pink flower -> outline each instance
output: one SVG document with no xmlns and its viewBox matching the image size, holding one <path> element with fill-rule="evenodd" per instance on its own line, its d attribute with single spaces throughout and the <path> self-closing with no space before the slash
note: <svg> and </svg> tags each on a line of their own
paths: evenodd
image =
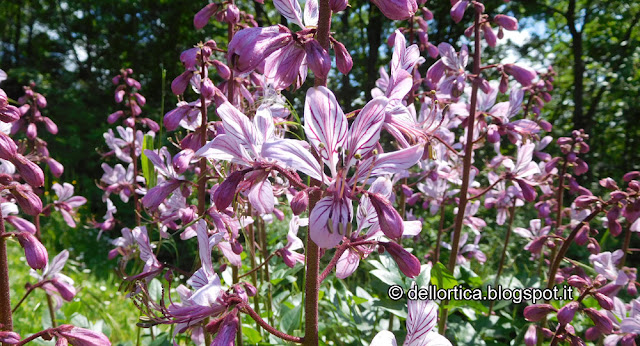
<svg viewBox="0 0 640 346">
<path fill-rule="evenodd" d="M 394 20 L 401 20 L 408 19 L 416 13 L 418 8 L 416 0 L 371 0 L 371 2 L 375 4 L 387 18 Z"/>
</svg>

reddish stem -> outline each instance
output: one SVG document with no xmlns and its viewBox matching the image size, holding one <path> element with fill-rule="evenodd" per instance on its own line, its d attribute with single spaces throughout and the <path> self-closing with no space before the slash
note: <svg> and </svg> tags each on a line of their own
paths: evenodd
<svg viewBox="0 0 640 346">
<path fill-rule="evenodd" d="M 472 90 L 470 106 L 470 112 L 467 124 L 467 134 L 464 159 L 463 164 L 462 184 L 460 192 L 460 200 L 456 217 L 452 245 L 452 249 L 449 260 L 448 269 L 452 274 L 455 268 L 462 227 L 468 200 L 468 191 L 470 180 L 470 173 L 473 150 L 473 140 L 475 120 L 478 97 L 479 81 L 476 77 L 472 84 Z M 474 35 L 475 43 L 473 67 L 473 73 L 479 76 L 481 64 L 481 52 L 480 29 L 481 13 L 476 10 L 475 15 Z M 442 335 L 446 329 L 447 309 L 443 307 L 439 327 L 439 331 Z M 446 301 L 442 304 L 446 306 Z"/>
<path fill-rule="evenodd" d="M 0 214 L 0 330 L 7 331 L 12 331 L 13 326 L 12 323 L 12 316 L 10 296 L 9 278 L 6 242 L 6 238 L 1 236 L 5 233 L 4 218 Z M 9 344 L 3 342 L 3 346 L 8 346 Z"/>
</svg>

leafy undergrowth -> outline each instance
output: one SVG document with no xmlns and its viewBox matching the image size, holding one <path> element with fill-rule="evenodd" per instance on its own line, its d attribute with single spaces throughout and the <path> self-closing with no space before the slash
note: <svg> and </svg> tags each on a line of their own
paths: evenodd
<svg viewBox="0 0 640 346">
<path fill-rule="evenodd" d="M 65 267 L 65 274 L 74 280 L 78 293 L 71 302 L 65 302 L 56 313 L 56 321 L 58 325 L 67 323 L 82 327 L 100 331 L 107 335 L 114 345 L 137 345 L 138 329 L 136 325 L 139 316 L 139 312 L 123 292 L 118 291 L 120 279 L 113 273 L 99 278 L 92 274 L 91 269 L 84 267 L 81 262 L 74 259 L 72 255 Z M 52 326 L 44 290 L 38 289 L 31 293 L 30 299 L 26 299 L 14 315 L 14 330 L 24 337 Z M 11 271 L 11 300 L 14 307 L 26 291 L 25 282 L 35 283 L 35 279 L 31 277 L 21 247 L 16 243 L 10 241 L 8 252 Z M 153 342 L 149 333 L 149 329 L 142 329 L 140 337 L 140 345 L 170 345 L 168 338 L 166 333 Z M 38 339 L 31 343 L 37 345 L 53 345 L 55 342 Z M 50 253 L 50 257 L 56 256 Z"/>
</svg>

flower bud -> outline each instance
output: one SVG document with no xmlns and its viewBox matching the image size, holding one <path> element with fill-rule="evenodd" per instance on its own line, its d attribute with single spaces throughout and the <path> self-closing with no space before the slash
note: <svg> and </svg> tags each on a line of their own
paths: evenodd
<svg viewBox="0 0 640 346">
<path fill-rule="evenodd" d="M 587 163 L 583 160 L 581 159 L 577 159 L 576 161 L 576 165 L 574 168 L 574 173 L 577 175 L 581 175 L 587 172 L 588 171 L 588 167 Z"/>
<path fill-rule="evenodd" d="M 0 131 L 0 158 L 7 160 L 10 160 L 16 156 L 17 152 L 17 147 L 14 141 L 8 136 Z"/>
<path fill-rule="evenodd" d="M 515 179 L 516 182 L 521 189 L 522 190 L 523 198 L 527 201 L 529 202 L 533 202 L 536 198 L 536 192 L 534 188 L 526 182 L 523 180 L 519 179 Z"/>
<path fill-rule="evenodd" d="M 338 70 L 343 74 L 348 74 L 351 70 L 353 66 L 353 61 L 351 56 L 346 48 L 342 43 L 337 41 L 333 41 L 333 47 L 335 54 L 336 58 L 336 62 Z"/>
<path fill-rule="evenodd" d="M 535 346 L 537 343 L 537 331 L 536 326 L 532 324 L 528 327 L 527 332 L 526 332 L 524 337 L 525 345 L 528 346 Z"/>
<path fill-rule="evenodd" d="M 511 31 L 518 30 L 518 21 L 513 17 L 505 15 L 499 14 L 494 17 L 494 22 L 505 29 Z"/>
<path fill-rule="evenodd" d="M 178 174 L 184 173 L 189 167 L 191 161 L 195 153 L 192 149 L 187 148 L 181 151 L 174 156 L 172 162 L 173 166 Z"/>
<path fill-rule="evenodd" d="M 329 0 L 329 5 L 332 11 L 335 13 L 342 11 L 346 9 L 348 5 L 348 0 Z"/>
<path fill-rule="evenodd" d="M 548 314 L 553 311 L 558 311 L 554 307 L 549 304 L 537 304 L 528 306 L 524 310 L 524 316 L 526 320 L 532 322 L 536 322 L 544 318 Z"/>
<path fill-rule="evenodd" d="M 57 279 L 52 279 L 51 283 L 56 289 L 60 295 L 64 300 L 68 302 L 72 300 L 76 294 L 76 289 L 71 285 L 67 283 Z"/>
<path fill-rule="evenodd" d="M 635 297 L 638 293 L 635 281 L 630 281 L 628 284 L 627 288 L 627 292 L 630 296 L 634 296 Z"/>
<path fill-rule="evenodd" d="M 610 334 L 613 329 L 613 324 L 611 320 L 603 313 L 599 311 L 592 308 L 588 308 L 583 311 L 591 318 L 594 323 L 596 328 L 603 334 Z"/>
<path fill-rule="evenodd" d="M 5 343 L 10 345 L 19 343 L 21 339 L 21 338 L 19 334 L 12 331 L 0 331 L 0 343 Z"/>
<path fill-rule="evenodd" d="M 497 43 L 497 38 L 493 30 L 489 24 L 488 23 L 484 23 L 481 27 L 485 39 L 487 43 L 490 47 L 495 47 Z"/>
<path fill-rule="evenodd" d="M 512 76 L 523 86 L 527 86 L 531 85 L 533 80 L 537 75 L 535 71 L 527 67 L 524 67 L 513 64 L 504 64 L 504 71 L 508 74 Z"/>
<path fill-rule="evenodd" d="M 392 239 L 399 239 L 404 234 L 404 226 L 402 218 L 398 212 L 385 197 L 377 194 L 370 194 L 368 195 L 372 205 L 376 211 L 380 228 L 386 236 Z"/>
<path fill-rule="evenodd" d="M 10 161 L 13 163 L 23 179 L 30 185 L 34 187 L 41 187 L 44 183 L 44 174 L 41 168 L 37 165 L 20 154 L 16 154 Z"/>
<path fill-rule="evenodd" d="M 416 13 L 418 7 L 417 6 L 416 0 L 371 0 L 371 2 L 375 4 L 386 17 L 392 20 L 401 20 L 408 19 Z"/>
<path fill-rule="evenodd" d="M 227 5 L 226 16 L 226 22 L 230 24 L 237 24 L 240 18 L 240 13 L 238 7 L 232 4 Z"/>
<path fill-rule="evenodd" d="M 218 73 L 223 79 L 227 80 L 231 77 L 231 72 L 228 66 L 220 61 L 218 60 L 213 60 L 213 64 L 216 68 Z"/>
<path fill-rule="evenodd" d="M 42 119 L 44 123 L 46 130 L 50 133 L 54 135 L 58 133 L 58 128 L 56 124 L 48 117 L 43 117 Z"/>
<path fill-rule="evenodd" d="M 112 344 L 105 335 L 99 332 L 94 331 L 82 328 L 72 326 L 68 325 L 69 328 L 60 328 L 65 327 L 64 325 L 60 327 L 59 326 L 58 331 L 61 336 L 69 340 L 70 343 L 74 345 L 81 345 L 104 346 L 109 346 Z"/>
<path fill-rule="evenodd" d="M 18 241 L 23 248 L 25 252 L 25 256 L 28 264 L 31 268 L 36 269 L 43 269 L 47 265 L 48 261 L 48 254 L 46 248 L 42 244 L 35 236 L 30 233 L 21 232 L 17 234 Z"/>
<path fill-rule="evenodd" d="M 125 93 L 125 91 L 124 89 L 120 89 L 115 92 L 114 97 L 116 103 L 120 103 L 123 101 Z"/>
<path fill-rule="evenodd" d="M 468 5 L 469 1 L 463 0 L 461 1 L 457 1 L 452 7 L 450 11 L 450 14 L 455 23 L 459 23 L 462 19 Z"/>
<path fill-rule="evenodd" d="M 242 171 L 235 171 L 227 177 L 227 179 L 215 190 L 213 199 L 217 209 L 220 210 L 225 210 L 233 202 L 238 184 L 244 179 L 246 172 Z"/>
<path fill-rule="evenodd" d="M 608 177 L 607 178 L 601 179 L 599 182 L 600 185 L 605 188 L 611 190 L 617 190 L 618 188 L 617 184 L 616 183 L 612 178 Z"/>
<path fill-rule="evenodd" d="M 141 106 L 144 106 L 146 103 L 146 98 L 140 94 L 136 92 L 134 95 L 135 98 L 137 103 Z"/>
<path fill-rule="evenodd" d="M 589 240 L 589 234 L 590 228 L 587 223 L 578 230 L 575 239 L 576 244 L 583 246 L 587 244 Z"/>
<path fill-rule="evenodd" d="M 256 287 L 249 283 L 245 283 L 247 282 L 243 283 L 245 289 L 248 296 L 252 297 L 256 295 L 257 293 L 257 291 Z"/>
<path fill-rule="evenodd" d="M 130 118 L 126 118 L 123 122 L 123 126 L 124 125 L 127 127 L 134 127 L 135 125 L 135 119 L 132 117 L 128 117 Z"/>
<path fill-rule="evenodd" d="M 42 202 L 38 196 L 34 193 L 30 186 L 26 185 L 21 185 L 17 184 L 12 187 L 11 194 L 15 197 L 16 201 L 23 211 L 29 215 L 33 216 L 37 215 L 41 212 L 43 207 Z"/>
<path fill-rule="evenodd" d="M 21 112 L 20 111 L 17 107 L 11 105 L 7 105 L 3 107 L 0 107 L 0 121 L 4 122 L 9 123 L 19 120 L 21 116 Z"/>
<path fill-rule="evenodd" d="M 583 278 L 576 275 L 571 275 L 567 280 L 568 284 L 572 286 L 580 289 L 586 287 L 588 284 L 588 282 L 584 279 Z"/>
<path fill-rule="evenodd" d="M 212 99 L 215 93 L 216 88 L 213 83 L 209 78 L 205 78 L 202 83 L 201 88 L 201 92 L 205 99 L 210 100 Z"/>
<path fill-rule="evenodd" d="M 31 140 L 35 139 L 37 136 L 37 128 L 35 123 L 30 123 L 27 125 L 26 134 L 27 138 Z"/>
<path fill-rule="evenodd" d="M 403 274 L 404 274 L 408 277 L 413 278 L 419 275 L 421 271 L 421 266 L 419 260 L 415 256 L 411 254 L 407 251 L 401 246 L 394 242 L 380 242 L 379 244 L 383 246 L 385 250 L 389 253 L 396 263 Z"/>
<path fill-rule="evenodd" d="M 124 115 L 124 111 L 120 110 L 113 113 L 108 116 L 107 121 L 110 124 L 116 123 L 114 122 Z"/>
<path fill-rule="evenodd" d="M 303 212 L 307 210 L 309 204 L 309 200 L 308 193 L 304 190 L 297 193 L 296 194 L 293 198 L 290 203 L 291 209 L 294 215 L 299 215 L 303 213 Z"/>
<path fill-rule="evenodd" d="M 195 14 L 193 22 L 196 29 L 201 29 L 206 26 L 210 19 L 217 10 L 219 5 L 215 3 L 210 3 L 203 8 Z"/>
<path fill-rule="evenodd" d="M 50 157 L 46 159 L 47 166 L 48 165 L 51 172 L 54 176 L 58 178 L 63 174 L 64 170 L 64 166 L 54 159 Z"/>
<path fill-rule="evenodd" d="M 243 248 L 241 244 L 236 240 L 236 241 L 231 242 L 231 247 L 233 252 L 238 255 L 242 253 L 243 252 Z"/>
<path fill-rule="evenodd" d="M 193 74 L 193 73 L 194 72 L 189 70 L 184 72 L 177 77 L 172 81 L 171 87 L 172 91 L 175 95 L 179 95 L 184 93 L 188 85 Z"/>
<path fill-rule="evenodd" d="M 613 303 L 612 299 L 605 295 L 599 292 L 597 292 L 593 294 L 593 296 L 598 302 L 601 307 L 606 310 L 612 310 L 614 306 Z"/>
<path fill-rule="evenodd" d="M 576 207 L 581 208 L 588 208 L 590 205 L 599 201 L 599 198 L 595 196 L 587 196 L 583 195 L 578 197 L 574 200 Z"/>
<path fill-rule="evenodd" d="M 561 325 L 565 325 L 570 323 L 573 319 L 577 310 L 579 309 L 580 305 L 577 301 L 572 301 L 563 307 L 558 311 L 557 316 L 558 321 Z"/>
<path fill-rule="evenodd" d="M 625 174 L 624 173 L 623 180 L 626 182 L 628 182 L 637 178 L 640 177 L 640 171 L 632 171 Z"/>
<path fill-rule="evenodd" d="M 585 332 L 585 337 L 587 340 L 594 341 L 596 340 L 602 335 L 598 329 L 594 327 L 589 327 Z"/>
</svg>

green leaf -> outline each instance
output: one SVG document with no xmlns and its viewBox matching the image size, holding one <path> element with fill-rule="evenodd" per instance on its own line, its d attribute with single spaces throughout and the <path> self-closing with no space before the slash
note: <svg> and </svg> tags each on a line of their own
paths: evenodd
<svg viewBox="0 0 640 346">
<path fill-rule="evenodd" d="M 442 263 L 438 262 L 431 270 L 431 283 L 436 286 L 440 289 L 450 289 L 458 285 L 458 282 Z"/>
<path fill-rule="evenodd" d="M 243 337 L 246 337 L 249 344 L 256 344 L 262 340 L 260 333 L 251 326 L 243 323 L 242 328 L 242 333 Z"/>
<path fill-rule="evenodd" d="M 149 189 L 155 187 L 157 183 L 157 174 L 152 163 L 144 153 L 145 149 L 153 150 L 154 146 L 153 137 L 149 135 L 145 135 L 143 142 L 143 152 L 141 156 L 141 166 L 144 178 Z"/>
<path fill-rule="evenodd" d="M 168 333 L 164 332 L 162 333 L 156 337 L 157 338 L 150 343 L 148 344 L 151 346 L 172 346 L 171 339 Z"/>
<path fill-rule="evenodd" d="M 370 273 L 379 279 L 384 283 L 390 285 L 398 285 L 403 286 L 404 284 L 402 277 L 396 272 L 392 272 L 385 269 L 386 270 L 377 269 L 373 269 Z"/>
<path fill-rule="evenodd" d="M 302 312 L 302 304 L 299 304 L 292 309 L 288 311 L 283 315 L 280 323 L 282 328 L 284 329 L 287 334 L 292 334 L 292 332 L 300 327 L 300 323 Z"/>
<path fill-rule="evenodd" d="M 150 283 L 148 288 L 149 294 L 154 301 L 158 301 L 162 298 L 163 290 L 162 284 L 158 279 L 154 278 Z"/>
</svg>

